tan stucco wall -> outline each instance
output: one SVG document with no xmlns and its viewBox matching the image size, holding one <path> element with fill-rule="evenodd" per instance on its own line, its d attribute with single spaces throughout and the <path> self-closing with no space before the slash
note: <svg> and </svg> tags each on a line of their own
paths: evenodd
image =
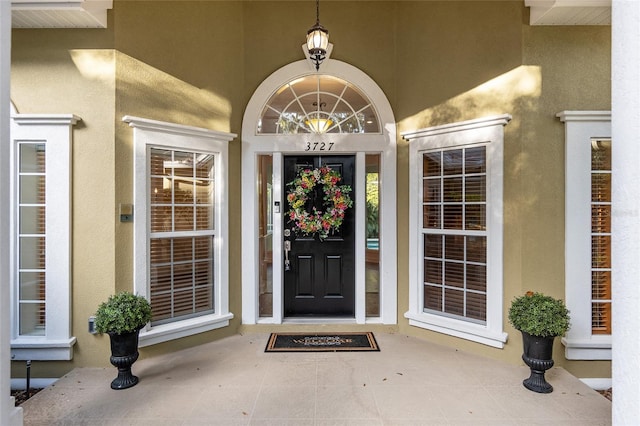
<svg viewBox="0 0 640 426">
<path fill-rule="evenodd" d="M 408 308 L 408 142 L 398 139 L 398 327 L 380 327 L 381 332 L 394 330 L 514 363 L 520 363 L 520 335 L 505 322 L 509 300 L 529 289 L 564 297 L 564 128 L 554 114 L 565 109 L 610 109 L 610 27 L 529 27 L 528 11 L 520 1 L 480 2 L 344 1 L 322 3 L 321 21 L 329 30 L 334 48 L 332 57 L 351 64 L 370 75 L 388 96 L 398 123 L 398 132 L 494 114 L 510 113 L 514 119 L 505 127 L 505 227 L 504 231 L 505 327 L 511 338 L 503 351 L 409 326 L 403 315 Z M 108 365 L 107 339 L 86 334 L 86 319 L 109 293 L 132 286 L 132 225 L 117 221 L 118 204 L 132 202 L 132 130 L 120 121 L 126 114 L 240 134 L 245 105 L 258 85 L 275 70 L 301 58 L 305 32 L 315 21 L 315 5 L 309 2 L 285 1 L 146 2 L 117 0 L 109 16 L 109 30 L 16 30 L 13 42 L 12 97 L 20 112 L 73 112 L 84 119 L 74 134 L 74 333 L 78 338 L 73 363 L 56 363 L 60 371 L 83 365 Z M 238 332 L 241 314 L 241 230 L 240 135 L 230 143 L 230 229 L 233 237 L 230 243 L 230 309 L 236 316 L 229 328 L 143 349 L 142 357 L 186 347 Z M 556 342 L 556 364 L 587 377 L 610 376 L 610 362 L 565 362 L 560 342 Z M 70 52 L 80 50 L 84 62 L 74 59 Z"/>
</svg>

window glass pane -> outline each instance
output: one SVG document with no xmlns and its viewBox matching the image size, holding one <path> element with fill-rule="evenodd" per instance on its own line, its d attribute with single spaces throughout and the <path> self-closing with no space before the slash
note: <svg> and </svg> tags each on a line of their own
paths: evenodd
<svg viewBox="0 0 640 426">
<path fill-rule="evenodd" d="M 611 251 L 611 237 L 604 235 L 597 236 L 592 236 L 592 268 L 611 268 L 611 259 L 610 255 Z"/>
<path fill-rule="evenodd" d="M 485 201 L 486 193 L 485 181 L 486 179 L 485 175 L 481 175 L 477 176 L 465 176 L 465 202 L 470 203 L 476 203 Z"/>
<path fill-rule="evenodd" d="M 19 299 L 23 301 L 45 301 L 45 272 L 19 272 Z"/>
<path fill-rule="evenodd" d="M 441 179 L 437 178 L 438 179 L 427 179 L 423 180 L 423 201 L 426 203 L 439 203 L 442 201 L 441 194 Z"/>
<path fill-rule="evenodd" d="M 367 154 L 366 159 L 366 211 L 367 219 L 366 234 L 365 257 L 365 284 L 366 298 L 365 303 L 367 317 L 376 317 L 380 315 L 380 200 L 382 195 L 380 192 L 380 154 Z"/>
<path fill-rule="evenodd" d="M 19 202 L 22 204 L 38 204 L 44 202 L 45 190 L 45 175 L 21 175 L 19 178 L 20 197 Z"/>
<path fill-rule="evenodd" d="M 449 314 L 453 315 L 464 316 L 464 293 L 463 291 L 445 288 L 444 293 L 444 304 L 443 311 Z"/>
<path fill-rule="evenodd" d="M 172 174 L 172 168 L 173 164 L 172 159 L 172 151 L 162 149 L 154 148 L 150 150 L 150 174 L 153 176 L 168 176 Z"/>
<path fill-rule="evenodd" d="M 466 236 L 466 257 L 467 261 L 471 262 L 486 263 L 486 237 L 482 236 Z"/>
<path fill-rule="evenodd" d="M 465 237 L 461 235 L 446 235 L 445 238 L 446 258 L 449 260 L 454 260 L 465 261 Z"/>
<path fill-rule="evenodd" d="M 424 205 L 423 210 L 423 228 L 439 229 L 441 224 L 440 209 L 442 208 L 438 205 Z"/>
<path fill-rule="evenodd" d="M 442 258 L 443 248 L 443 244 L 442 240 L 444 235 L 434 234 L 425 234 L 424 237 L 424 251 L 425 257 L 429 257 L 441 259 Z"/>
<path fill-rule="evenodd" d="M 463 150 L 449 150 L 447 151 L 443 151 L 443 175 L 458 175 L 462 174 Z"/>
<path fill-rule="evenodd" d="M 19 325 L 20 323 L 19 331 L 20 335 L 31 336 L 45 336 L 45 303 L 19 303 Z"/>
<path fill-rule="evenodd" d="M 486 291 L 486 266 L 477 264 L 466 264 L 466 288 L 472 290 L 484 292 Z"/>
<path fill-rule="evenodd" d="M 442 173 L 441 168 L 441 152 L 431 152 L 423 155 L 423 177 L 428 177 L 441 176 Z"/>
<path fill-rule="evenodd" d="M 475 174 L 486 173 L 486 156 L 485 158 L 486 147 L 482 146 L 483 147 L 470 148 L 465 150 L 465 174 Z"/>
<path fill-rule="evenodd" d="M 19 214 L 20 234 L 45 234 L 45 207 L 21 206 L 19 209 Z"/>
<path fill-rule="evenodd" d="M 462 177 L 456 177 L 454 178 L 447 178 L 443 179 L 443 202 L 462 202 Z"/>
<path fill-rule="evenodd" d="M 480 205 L 475 204 L 471 205 L 469 204 L 465 206 L 465 229 L 472 230 L 486 230 L 486 219 L 485 214 L 486 208 L 484 204 Z"/>
<path fill-rule="evenodd" d="M 45 144 L 25 143 L 19 143 L 19 173 L 45 173 Z"/>
<path fill-rule="evenodd" d="M 466 317 L 482 321 L 486 321 L 486 295 L 469 292 L 467 292 L 466 309 Z"/>
<path fill-rule="evenodd" d="M 19 244 L 20 252 L 19 267 L 21 269 L 44 269 L 45 265 L 45 237 L 19 237 Z"/>
<path fill-rule="evenodd" d="M 424 262 L 424 283 L 438 284 L 442 284 L 442 261 L 426 259 Z"/>
<path fill-rule="evenodd" d="M 464 287 L 464 264 L 455 262 L 445 262 L 445 284 L 449 286 L 458 287 Z"/>
<path fill-rule="evenodd" d="M 441 312 L 442 310 L 442 287 L 437 287 L 425 285 L 424 288 L 424 305 L 425 309 Z"/>
<path fill-rule="evenodd" d="M 259 269 L 258 273 L 259 287 L 259 315 L 262 317 L 271 317 L 273 313 L 273 210 L 273 157 L 270 155 L 258 155 L 258 171 L 257 175 L 258 183 L 257 210 L 259 230 L 259 235 L 257 236 L 259 251 Z"/>
<path fill-rule="evenodd" d="M 462 205 L 443 205 L 443 228 L 448 229 L 462 229 Z"/>
</svg>

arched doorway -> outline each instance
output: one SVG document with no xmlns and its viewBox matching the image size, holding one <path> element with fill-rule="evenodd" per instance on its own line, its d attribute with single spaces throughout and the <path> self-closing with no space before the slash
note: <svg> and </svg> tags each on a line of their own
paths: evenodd
<svg viewBox="0 0 640 426">
<path fill-rule="evenodd" d="M 397 320 L 396 301 L 396 148 L 395 119 L 384 93 L 371 78 L 351 65 L 335 60 L 326 60 L 320 72 L 316 72 L 304 59 L 281 68 L 266 79 L 257 89 L 249 102 L 243 118 L 242 145 L 242 208 L 243 324 L 309 321 L 321 323 L 332 321 L 395 324 Z M 292 220 L 292 205 L 286 196 L 293 191 L 291 184 L 305 170 L 319 170 L 327 167 L 338 172 L 342 185 L 349 184 L 352 204 L 344 210 L 344 222 L 324 237 L 315 232 L 300 232 L 300 223 Z M 330 208 L 318 193 L 314 204 L 320 210 Z M 307 201 L 308 210 L 315 201 Z"/>
</svg>

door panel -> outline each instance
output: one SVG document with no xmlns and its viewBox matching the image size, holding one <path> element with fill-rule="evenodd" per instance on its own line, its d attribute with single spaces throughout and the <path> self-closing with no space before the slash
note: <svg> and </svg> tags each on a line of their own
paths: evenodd
<svg viewBox="0 0 640 426">
<path fill-rule="evenodd" d="M 285 242 L 290 241 L 291 249 L 288 255 L 290 262 L 290 268 L 284 272 L 284 316 L 353 316 L 355 309 L 355 223 L 355 205 L 346 210 L 343 223 L 339 231 L 332 233 L 321 242 L 319 237 L 296 234 L 293 223 L 289 220 L 288 215 L 284 215 Z M 351 185 L 350 199 L 355 200 L 355 156 L 285 156 L 284 161 L 284 182 L 288 183 L 294 180 L 301 169 L 327 166 L 339 172 L 342 178 L 338 185 Z M 309 194 L 309 201 L 305 207 L 309 212 L 314 207 L 322 212 L 326 209 L 323 198 L 322 185 L 316 185 L 314 192 Z M 290 210 L 285 196 L 285 211 Z M 288 192 L 289 187 L 285 185 L 284 194 Z M 285 235 L 287 230 L 291 231 L 289 236 Z"/>
</svg>

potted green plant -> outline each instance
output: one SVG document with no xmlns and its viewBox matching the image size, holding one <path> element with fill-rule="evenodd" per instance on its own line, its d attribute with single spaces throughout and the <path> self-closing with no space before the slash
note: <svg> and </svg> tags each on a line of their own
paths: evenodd
<svg viewBox="0 0 640 426">
<path fill-rule="evenodd" d="M 531 371 L 530 377 L 522 382 L 527 389 L 540 393 L 549 393 L 553 391 L 553 387 L 546 381 L 544 375 L 546 370 L 550 369 L 554 364 L 552 357 L 553 344 L 555 337 L 564 335 L 570 327 L 570 314 L 563 301 L 540 293 L 528 291 L 525 295 L 518 297 L 513 300 L 508 314 L 509 322 L 522 333 L 524 350 L 522 358 Z"/>
<path fill-rule="evenodd" d="M 100 304 L 95 314 L 95 330 L 100 333 L 106 333 L 110 336 L 111 352 L 110 363 L 118 368 L 118 375 L 111 383 L 111 389 L 125 389 L 136 385 L 140 379 L 131 373 L 131 366 L 139 358 L 138 347 L 139 330 L 150 321 L 152 315 L 150 303 L 144 297 L 127 292 L 123 292 L 110 296 L 107 301 Z"/>
</svg>

